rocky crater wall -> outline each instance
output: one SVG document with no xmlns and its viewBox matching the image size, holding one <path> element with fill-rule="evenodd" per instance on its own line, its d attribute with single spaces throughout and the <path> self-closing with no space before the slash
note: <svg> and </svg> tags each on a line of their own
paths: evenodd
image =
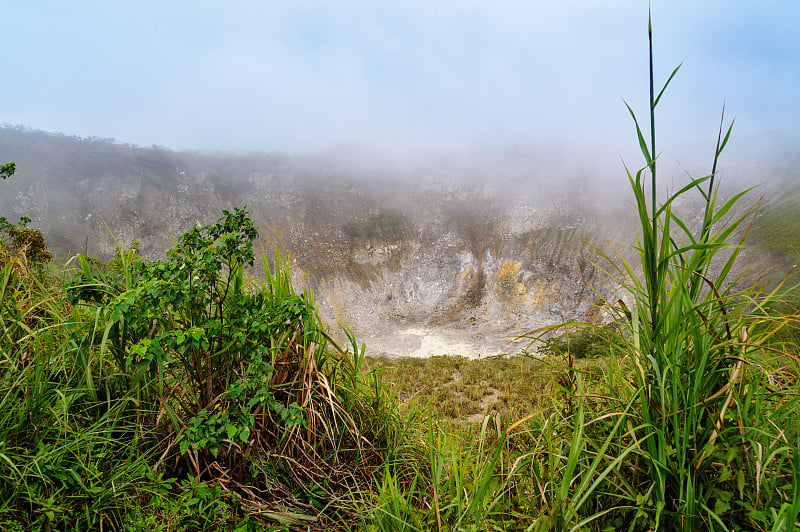
<svg viewBox="0 0 800 532">
<path fill-rule="evenodd" d="M 313 288 L 320 313 L 338 337 L 338 322 L 348 324 L 373 354 L 424 356 L 443 354 L 482 356 L 519 352 L 527 343 L 513 338 L 543 326 L 596 315 L 597 292 L 608 296 L 616 287 L 593 263 L 598 255 L 587 242 L 613 254 L 612 242 L 632 242 L 634 221 L 630 206 L 606 182 L 583 175 L 571 178 L 536 160 L 518 160 L 512 165 L 484 161 L 478 165 L 432 165 L 389 170 L 377 165 L 354 165 L 339 157 L 300 158 L 280 155 L 224 156 L 122 146 L 103 140 L 87 140 L 32 132 L 0 130 L 0 156 L 17 161 L 18 173 L 0 189 L 0 206 L 9 220 L 25 214 L 44 231 L 51 247 L 63 258 L 83 251 L 111 259 L 116 245 L 129 246 L 137 240 L 145 257 L 161 258 L 172 245 L 172 239 L 198 223 L 206 224 L 220 216 L 222 209 L 247 205 L 268 248 L 278 241 L 282 252 L 291 252 L 296 285 Z"/>
</svg>

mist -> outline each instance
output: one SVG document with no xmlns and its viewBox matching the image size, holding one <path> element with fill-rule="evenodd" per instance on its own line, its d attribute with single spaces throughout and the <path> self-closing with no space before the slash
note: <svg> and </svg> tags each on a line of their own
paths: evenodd
<svg viewBox="0 0 800 532">
<path fill-rule="evenodd" d="M 412 160 L 534 149 L 574 167 L 594 168 L 598 174 L 619 170 L 621 159 L 634 168 L 641 165 L 633 125 L 622 99 L 647 118 L 647 5 L 643 2 L 443 2 L 434 7 L 422 2 L 230 2 L 142 2 L 123 4 L 96 1 L 77 4 L 16 4 L 6 8 L 6 17 L 16 23 L 5 30 L 5 69 L 13 79 L 0 87 L 0 122 L 83 136 L 114 137 L 118 142 L 175 149 L 308 153 L 361 153 L 400 165 Z M 663 83 L 676 65 L 684 63 L 660 105 L 659 138 L 664 160 L 691 171 L 710 165 L 722 104 L 737 121 L 727 163 L 733 168 L 797 151 L 800 116 L 797 100 L 800 39 L 791 24 L 800 18 L 800 4 L 786 1 L 754 6 L 751 2 L 659 3 L 652 6 L 657 83 Z"/>
</svg>

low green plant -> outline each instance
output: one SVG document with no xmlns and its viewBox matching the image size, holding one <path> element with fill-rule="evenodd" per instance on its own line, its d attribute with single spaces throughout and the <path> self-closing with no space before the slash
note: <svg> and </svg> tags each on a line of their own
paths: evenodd
<svg viewBox="0 0 800 532">
<path fill-rule="evenodd" d="M 101 268 L 85 257 L 77 256 L 75 275 L 67 288 L 76 311 L 93 317 L 71 336 L 84 359 L 114 361 L 114 372 L 105 369 L 115 399 L 134 398 L 142 424 L 161 436 L 159 467 L 175 472 L 184 471 L 205 482 L 232 482 L 240 503 L 271 519 L 294 524 L 325 519 L 326 511 L 338 515 L 347 501 L 356 506 L 360 486 L 372 480 L 375 469 L 383 466 L 385 455 L 405 436 L 392 431 L 396 406 L 383 399 L 384 388 L 368 386 L 360 372 L 363 356 L 350 332 L 353 355 L 330 340 L 315 311 L 312 292 L 295 293 L 289 274 L 288 261 L 277 248 L 272 272 L 263 247 L 264 281 L 245 277 L 245 268 L 255 262 L 252 243 L 258 233 L 244 208 L 224 213 L 216 223 L 191 229 L 180 238 L 164 260 L 143 261 L 135 249 L 120 253 L 113 268 Z"/>
<path fill-rule="evenodd" d="M 3 262 L 14 261 L 25 268 L 32 267 L 41 273 L 45 265 L 53 259 L 52 253 L 48 249 L 43 235 L 40 229 L 28 227 L 31 219 L 23 215 L 18 223 L 12 224 L 4 217 L 0 217 L 0 235 L 2 235 L 2 258 Z"/>
<path fill-rule="evenodd" d="M 618 332 L 612 328 L 584 324 L 570 332 L 566 332 L 558 336 L 548 339 L 540 350 L 540 354 L 563 356 L 570 356 L 576 359 L 593 358 L 605 356 L 614 351 L 614 344 L 618 342 Z"/>
<path fill-rule="evenodd" d="M 13 162 L 6 163 L 0 164 L 0 179 L 4 180 L 10 177 L 15 173 L 16 168 L 16 164 L 17 163 Z"/>
<path fill-rule="evenodd" d="M 152 451 L 139 448 L 138 426 L 123 402 L 100 402 L 94 381 L 87 381 L 69 334 L 76 327 L 56 280 L 42 278 L 36 273 L 18 269 L 12 262 L 2 266 L 2 334 L 0 338 L 0 502 L 0 520 L 21 524 L 27 530 L 51 530 L 67 528 L 94 529 L 109 523 L 120 523 L 127 509 L 139 499 L 139 466 L 152 457 Z"/>
<path fill-rule="evenodd" d="M 174 488 L 172 492 L 163 491 L 152 497 L 146 506 L 133 512 L 122 529 L 126 532 L 177 532 L 187 530 L 207 531 L 228 530 L 235 532 L 247 532 L 255 528 L 248 518 L 237 515 L 238 500 L 235 495 L 224 491 L 219 485 L 210 484 L 191 476 L 179 482 L 173 480 Z"/>
<path fill-rule="evenodd" d="M 17 224 L 13 224 L 4 217 L 0 217 L 0 263 L 4 264 L 12 262 L 19 268 L 27 269 L 32 266 L 39 274 L 43 274 L 43 266 L 52 260 L 52 254 L 47 249 L 46 243 L 41 230 L 28 227 L 31 219 L 24 215 Z M 6 180 L 15 174 L 16 166 L 14 161 L 0 165 L 0 178 Z"/>
<path fill-rule="evenodd" d="M 500 530 L 513 523 L 519 526 L 521 514 L 512 512 L 510 508 L 519 494 L 512 491 L 512 480 L 517 472 L 517 463 L 506 465 L 511 456 L 507 443 L 507 433 L 502 429 L 499 416 L 487 416 L 481 426 L 476 446 L 472 440 L 459 440 L 450 427 L 433 422 L 432 412 L 428 411 L 428 423 L 425 429 L 427 454 L 421 469 L 417 469 L 404 479 L 394 474 L 388 467 L 380 483 L 375 503 L 368 511 L 368 519 L 364 526 L 368 531 L 423 530 Z"/>
</svg>

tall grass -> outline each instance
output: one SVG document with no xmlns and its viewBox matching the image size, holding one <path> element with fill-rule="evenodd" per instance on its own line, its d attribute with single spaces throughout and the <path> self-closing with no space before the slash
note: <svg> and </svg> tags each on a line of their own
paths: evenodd
<svg viewBox="0 0 800 532">
<path fill-rule="evenodd" d="M 427 440 L 429 469 L 417 469 L 406 482 L 399 482 L 390 470 L 382 479 L 367 530 L 784 530 L 796 528 L 800 503 L 797 495 L 800 433 L 798 426 L 798 366 L 793 354 L 781 349 L 779 331 L 797 322 L 796 316 L 770 314 L 770 305 L 782 297 L 780 285 L 768 294 L 745 283 L 743 269 L 736 265 L 755 209 L 743 208 L 745 192 L 720 200 L 718 163 L 733 130 L 722 117 L 709 175 L 692 179 L 666 196 L 659 188 L 656 122 L 658 104 L 679 69 L 674 69 L 658 92 L 654 81 L 652 24 L 648 22 L 650 61 L 649 129 L 645 135 L 633 110 L 628 106 L 645 165 L 633 174 L 625 168 L 638 213 L 636 263 L 603 255 L 603 267 L 629 297 L 604 302 L 606 309 L 615 316 L 616 336 L 596 327 L 578 335 L 583 354 L 600 349 L 610 354 L 600 378 L 576 368 L 570 338 L 550 344 L 554 355 L 563 352 L 567 362 L 561 378 L 553 380 L 552 404 L 509 425 L 487 416 L 481 430 L 467 429 L 468 445 L 457 445 L 457 436 L 430 423 Z M 697 227 L 677 214 L 676 205 L 696 194 L 703 200 L 703 217 Z M 486 429 L 490 422 L 498 429 L 492 439 Z"/>
<path fill-rule="evenodd" d="M 218 530 L 280 529 L 453 530 L 788 530 L 800 527 L 800 430 L 798 426 L 800 358 L 780 332 L 797 326 L 797 316 L 770 312 L 782 295 L 780 285 L 769 293 L 747 286 L 737 264 L 753 209 L 742 209 L 744 193 L 720 200 L 717 166 L 732 131 L 722 119 L 709 175 L 691 180 L 673 193 L 659 195 L 656 109 L 678 68 L 655 93 L 652 30 L 649 22 L 649 129 L 646 136 L 629 106 L 645 166 L 627 175 L 639 214 L 635 263 L 606 256 L 606 271 L 630 297 L 604 302 L 617 321 L 612 328 L 596 327 L 551 343 L 553 357 L 564 355 L 566 364 L 530 413 L 515 421 L 490 412 L 477 427 L 440 421 L 434 409 L 401 402 L 376 369 L 365 371 L 365 349 L 345 325 L 348 346 L 333 342 L 317 315 L 312 291 L 296 292 L 290 279 L 289 260 L 276 246 L 274 261 L 261 249 L 264 270 L 260 280 L 244 275 L 254 259 L 255 228 L 243 209 L 227 212 L 216 224 L 187 231 L 163 261 L 145 261 L 135 249 L 121 251 L 110 265 L 79 255 L 61 270 L 68 279 L 52 278 L 5 253 L 0 269 L 0 530 Z M 676 214 L 676 204 L 696 193 L 704 202 L 702 222 L 696 227 Z M 574 359 L 599 350 L 608 355 L 601 373 Z"/>
<path fill-rule="evenodd" d="M 746 237 L 749 212 L 740 214 L 743 192 L 722 203 L 719 199 L 716 168 L 733 126 L 720 127 L 710 175 L 691 180 L 660 202 L 657 178 L 656 107 L 679 68 L 675 69 L 656 96 L 654 85 L 652 23 L 648 24 L 650 68 L 649 144 L 629 106 L 645 167 L 628 176 L 639 216 L 636 250 L 641 264 L 641 277 L 634 264 L 609 259 L 611 275 L 633 296 L 634 308 L 610 300 L 607 307 L 616 309 L 626 342 L 617 355 L 631 357 L 635 365 L 630 395 L 610 388 L 607 393 L 627 408 L 603 414 L 621 419 L 632 429 L 622 436 L 617 422 L 606 436 L 585 445 L 601 455 L 614 447 L 616 459 L 602 471 L 621 470 L 623 455 L 634 473 L 611 494 L 624 503 L 616 512 L 627 526 L 674 530 L 769 528 L 770 519 L 793 524 L 798 518 L 794 508 L 794 492 L 784 483 L 793 473 L 798 433 L 796 383 L 788 381 L 789 389 L 776 390 L 759 362 L 776 324 L 765 308 L 779 293 L 763 294 L 755 287 L 739 288 L 743 276 L 733 277 L 734 265 Z M 691 193 L 699 193 L 706 204 L 699 229 L 676 215 L 675 204 Z M 774 449 L 770 459 L 778 465 L 765 475 L 764 449 Z M 767 478 L 775 491 L 765 492 L 762 487 Z M 627 506 L 638 508 L 634 517 L 622 510 Z M 583 420 L 575 420 L 575 431 L 580 432 Z M 597 518 L 610 509 L 602 506 Z M 588 467 L 583 474 L 598 475 Z"/>
<path fill-rule="evenodd" d="M 118 252 L 117 259 L 106 265 L 91 257 L 76 256 L 62 268 L 63 278 L 50 278 L 10 260 L 2 264 L 0 339 L 0 529 L 110 529 L 123 530 L 247 529 L 265 522 L 325 529 L 348 528 L 387 463 L 401 476 L 408 468 L 404 461 L 419 462 L 421 444 L 414 439 L 413 420 L 401 417 L 382 385 L 360 371 L 364 353 L 350 332 L 353 353 L 331 341 L 315 310 L 312 291 L 294 292 L 287 262 L 277 249 L 272 271 L 265 255 L 263 279 L 247 279 L 243 268 L 254 260 L 250 245 L 256 233 L 244 210 L 236 209 L 211 226 L 195 228 L 184 234 L 164 261 L 147 261 L 134 249 Z"/>
<path fill-rule="evenodd" d="M 99 365 L 79 354 L 72 336 L 77 326 L 76 317 L 65 302 L 57 279 L 50 278 L 42 272 L 21 268 L 18 262 L 11 260 L 2 265 L 2 287 L 0 293 L 3 309 L 0 324 L 0 500 L 0 528 L 13 527 L 47 530 L 68 523 L 80 529 L 95 529 L 117 522 L 138 499 L 141 492 L 139 485 L 153 452 L 140 449 L 135 420 L 124 402 L 106 403 L 99 396 L 104 384 L 103 378 L 88 378 L 88 365 Z"/>
<path fill-rule="evenodd" d="M 639 263 L 607 256 L 596 248 L 606 264 L 599 264 L 630 297 L 631 307 L 621 299 L 605 300 L 605 308 L 615 316 L 618 336 L 606 342 L 611 353 L 603 379 L 591 383 L 574 366 L 570 339 L 551 343 L 553 353 L 564 352 L 567 364 L 559 384 L 565 399 L 563 404 L 512 425 L 531 446 L 517 473 L 530 479 L 528 488 L 541 503 L 532 512 L 529 530 L 623 529 L 628 530 L 781 530 L 797 526 L 799 503 L 795 488 L 799 448 L 797 359 L 780 346 L 780 331 L 797 323 L 797 316 L 771 314 L 770 307 L 784 295 L 780 284 L 767 294 L 759 285 L 747 286 L 743 269 L 736 265 L 755 209 L 742 207 L 746 191 L 721 201 L 717 168 L 732 131 L 722 117 L 709 175 L 691 179 L 676 191 L 663 195 L 657 177 L 656 121 L 658 104 L 680 68 L 675 68 L 657 93 L 654 80 L 652 23 L 648 22 L 649 57 L 649 134 L 644 133 L 632 108 L 628 106 L 645 166 L 634 173 L 626 170 L 639 218 L 635 250 Z M 697 227 L 677 215 L 676 205 L 696 194 L 704 201 L 703 218 Z M 589 336 L 601 337 L 608 332 L 587 324 Z M 565 324 L 538 331 L 538 340 L 551 330 L 575 325 Z"/>
</svg>

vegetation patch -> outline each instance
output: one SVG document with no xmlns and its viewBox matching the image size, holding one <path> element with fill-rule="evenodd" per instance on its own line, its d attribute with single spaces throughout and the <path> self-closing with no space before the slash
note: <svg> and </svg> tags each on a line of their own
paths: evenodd
<svg viewBox="0 0 800 532">
<path fill-rule="evenodd" d="M 401 212 L 394 209 L 387 209 L 370 216 L 365 220 L 353 220 L 346 223 L 342 226 L 342 231 L 349 237 L 355 239 L 364 239 L 368 240 L 379 239 L 385 241 L 392 241 L 401 237 L 406 224 L 406 216 Z"/>
<path fill-rule="evenodd" d="M 312 293 L 295 294 L 286 264 L 276 255 L 274 271 L 265 270 L 265 282 L 246 279 L 243 268 L 253 264 L 254 225 L 243 209 L 234 209 L 212 225 L 196 227 L 183 235 L 163 261 L 146 261 L 135 246 L 107 265 L 91 257 L 77 256 L 59 278 L 50 278 L 44 270 L 18 268 L 15 262 L 3 262 L 3 310 L 0 367 L 1 444 L 0 459 L 0 523 L 31 529 L 146 529 L 177 530 L 218 528 L 247 530 L 261 522 L 326 529 L 347 528 L 357 521 L 357 508 L 386 466 L 387 451 L 406 441 L 393 430 L 397 410 L 382 387 L 369 384 L 360 371 L 363 352 L 344 350 L 329 340 L 314 309 Z"/>
<path fill-rule="evenodd" d="M 530 413 L 548 408 L 563 394 L 560 383 L 568 369 L 568 360 L 559 354 L 541 358 L 520 355 L 474 359 L 457 356 L 438 356 L 426 358 L 366 358 L 364 368 L 375 372 L 378 379 L 389 386 L 400 401 L 407 406 L 428 406 L 443 417 L 463 425 L 482 421 L 485 415 L 494 416 L 499 414 L 504 420 L 515 421 Z M 578 361 L 572 369 L 597 377 L 602 374 L 603 359 Z"/>
<path fill-rule="evenodd" d="M 800 233 L 798 229 L 800 225 L 800 202 L 796 200 L 782 203 L 776 206 L 767 208 L 754 225 L 754 237 L 759 247 L 770 252 L 785 256 L 795 264 L 800 262 Z"/>
</svg>

